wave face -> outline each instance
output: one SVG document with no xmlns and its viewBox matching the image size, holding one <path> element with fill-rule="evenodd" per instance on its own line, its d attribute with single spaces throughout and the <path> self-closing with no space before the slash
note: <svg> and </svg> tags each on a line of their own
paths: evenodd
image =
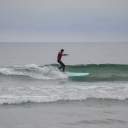
<svg viewBox="0 0 128 128">
<path fill-rule="evenodd" d="M 95 81 L 93 82 L 100 81 L 128 81 L 128 65 L 111 64 L 98 64 L 100 65 L 94 64 L 90 64 L 86 65 L 74 65 L 74 66 L 72 65 L 66 66 L 66 70 L 70 72 L 84 72 L 91 73 L 88 76 L 84 77 L 74 78 L 76 77 L 72 78 L 77 81 L 88 81 L 92 82 Z M 54 66 L 56 66 L 55 64 Z"/>
<path fill-rule="evenodd" d="M 67 65 L 66 67 L 66 71 L 71 72 L 80 72 L 84 73 L 85 72 L 90 73 L 88 76 L 84 77 L 73 77 L 68 78 L 74 81 L 81 81 L 81 82 L 85 81 L 89 82 L 104 81 L 128 81 L 128 65 L 110 64 L 98 64 L 100 65 L 92 64 L 84 65 L 80 64 L 82 65 Z M 21 66 L 5 67 L 1 67 L 0 70 L 0 76 L 10 76 L 12 77 L 17 76 L 24 77 L 22 76 L 29 77 L 34 79 L 49 80 L 66 79 L 68 79 L 67 78 L 66 74 L 64 74 L 59 70 L 58 69 L 59 65 L 55 64 L 48 65 L 38 66 L 34 64 L 30 64 L 30 65 Z"/>
</svg>

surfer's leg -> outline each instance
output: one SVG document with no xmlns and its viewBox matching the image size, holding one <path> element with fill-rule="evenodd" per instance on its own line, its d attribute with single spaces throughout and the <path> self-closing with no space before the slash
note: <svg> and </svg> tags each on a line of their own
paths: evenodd
<svg viewBox="0 0 128 128">
<path fill-rule="evenodd" d="M 57 69 L 60 69 L 64 66 L 62 66 Z"/>
<path fill-rule="evenodd" d="M 62 65 L 61 68 L 63 67 L 63 73 L 65 69 L 65 65 L 62 61 L 61 64 Z"/>
<path fill-rule="evenodd" d="M 57 62 L 62 66 L 57 69 L 61 69 L 63 67 L 60 60 L 57 60 Z"/>
<path fill-rule="evenodd" d="M 63 73 L 65 69 L 65 65 L 63 63 Z"/>
<path fill-rule="evenodd" d="M 64 63 L 59 60 L 57 62 L 62 66 L 58 68 L 60 69 L 63 68 L 63 73 L 65 69 L 65 67 Z"/>
</svg>

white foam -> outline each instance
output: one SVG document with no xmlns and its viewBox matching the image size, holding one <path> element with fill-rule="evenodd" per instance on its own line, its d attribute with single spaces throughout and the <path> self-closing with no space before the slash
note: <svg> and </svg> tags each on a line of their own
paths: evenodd
<svg viewBox="0 0 128 128">
<path fill-rule="evenodd" d="M 58 79 L 63 79 L 67 78 L 66 74 L 61 73 L 57 68 L 52 66 L 48 66 L 40 67 L 35 64 L 29 64 L 31 65 L 27 65 L 18 67 L 16 67 L 0 68 L 0 73 L 4 74 L 5 75 L 17 75 L 24 76 L 28 76 L 32 78 L 36 79 L 51 80 L 49 79 L 53 80 Z"/>
<path fill-rule="evenodd" d="M 60 101 L 73 101 L 77 100 L 79 101 L 86 100 L 91 98 L 98 99 L 103 99 L 118 100 L 123 101 L 127 99 L 128 97 L 128 92 L 127 94 L 128 87 L 127 85 L 117 84 L 119 85 L 108 84 L 107 82 L 107 85 L 105 84 L 104 83 L 95 85 L 96 84 L 91 83 L 87 85 L 82 84 L 78 83 L 74 84 L 73 82 L 73 84 L 61 85 L 57 85 L 55 84 L 51 85 L 46 85 L 42 86 L 34 85 L 25 86 L 21 88 L 16 86 L 10 87 L 1 87 L 1 90 L 3 90 L 0 96 L 0 104 L 16 104 L 30 102 L 38 103 L 42 103 L 47 102 L 47 103 L 51 102 Z"/>
</svg>

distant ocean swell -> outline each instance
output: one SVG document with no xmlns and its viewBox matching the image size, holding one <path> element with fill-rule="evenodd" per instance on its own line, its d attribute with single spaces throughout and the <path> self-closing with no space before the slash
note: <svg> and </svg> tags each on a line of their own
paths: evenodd
<svg viewBox="0 0 128 128">
<path fill-rule="evenodd" d="M 86 81 L 90 82 L 103 81 L 128 81 L 128 65 L 110 64 L 98 64 L 100 65 L 92 64 L 84 65 L 80 64 L 82 65 L 67 65 L 66 67 L 66 71 L 69 72 L 86 72 L 90 73 L 88 76 L 84 77 L 73 77 L 72 80 L 77 81 Z M 63 79 L 67 79 L 68 78 L 66 74 L 62 73 L 57 67 L 60 65 L 54 64 L 48 65 L 38 66 L 35 64 L 29 64 L 31 65 L 20 66 L 4 67 L 0 67 L 0 76 L 7 77 L 7 76 L 12 77 L 17 77 L 15 76 L 24 77 L 29 77 L 33 79 L 51 80 Z"/>
</svg>

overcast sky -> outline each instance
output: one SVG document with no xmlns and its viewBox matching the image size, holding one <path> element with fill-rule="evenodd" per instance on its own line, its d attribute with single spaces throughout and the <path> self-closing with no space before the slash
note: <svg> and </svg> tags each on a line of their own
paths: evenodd
<svg viewBox="0 0 128 128">
<path fill-rule="evenodd" d="M 0 42 L 128 42 L 128 0 L 0 0 Z"/>
</svg>

